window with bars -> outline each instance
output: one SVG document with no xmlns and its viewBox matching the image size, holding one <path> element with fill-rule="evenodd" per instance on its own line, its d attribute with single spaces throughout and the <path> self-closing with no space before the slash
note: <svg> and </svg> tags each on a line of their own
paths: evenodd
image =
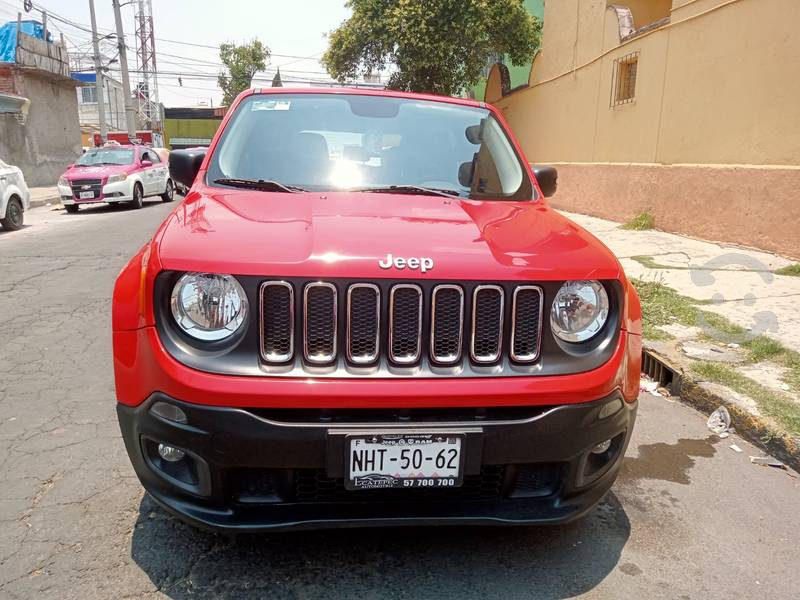
<svg viewBox="0 0 800 600">
<path fill-rule="evenodd" d="M 81 88 L 81 104 L 93 103 L 97 103 L 96 86 L 86 86 Z"/>
<path fill-rule="evenodd" d="M 614 60 L 612 75 L 611 97 L 610 108 L 617 106 L 635 101 L 636 86 L 639 52 L 637 51 Z"/>
</svg>

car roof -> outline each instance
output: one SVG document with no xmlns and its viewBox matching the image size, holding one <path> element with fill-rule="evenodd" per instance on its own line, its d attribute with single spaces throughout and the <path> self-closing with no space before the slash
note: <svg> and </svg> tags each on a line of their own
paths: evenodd
<svg viewBox="0 0 800 600">
<path fill-rule="evenodd" d="M 385 89 L 371 89 L 351 87 L 335 88 L 293 88 L 281 87 L 279 88 L 257 88 L 244 93 L 243 96 L 254 94 L 315 94 L 338 95 L 361 95 L 402 98 L 431 101 L 475 107 L 486 107 L 486 103 L 469 99 L 425 93 L 416 93 Z"/>
<path fill-rule="evenodd" d="M 144 146 L 133 144 L 104 144 L 103 146 L 91 147 L 86 151 L 92 150 L 113 149 L 134 149 L 140 147 L 147 148 Z"/>
</svg>

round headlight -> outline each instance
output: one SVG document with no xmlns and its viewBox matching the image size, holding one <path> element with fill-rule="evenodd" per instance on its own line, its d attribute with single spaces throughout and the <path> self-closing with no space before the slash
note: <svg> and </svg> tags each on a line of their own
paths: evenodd
<svg viewBox="0 0 800 600">
<path fill-rule="evenodd" d="M 602 284 L 597 281 L 569 281 L 562 286 L 556 296 L 552 305 L 550 320 L 552 330 L 556 336 L 565 341 L 572 342 L 582 342 L 591 338 L 600 331 L 608 318 L 609 306 L 608 296 Z"/>
<path fill-rule="evenodd" d="M 194 338 L 205 341 L 215 341 L 224 339 L 236 332 L 245 320 L 248 310 L 248 301 L 243 289 L 237 280 L 232 276 L 206 273 L 189 273 L 182 276 L 174 286 L 171 297 L 171 311 L 176 322 L 183 331 Z"/>
</svg>

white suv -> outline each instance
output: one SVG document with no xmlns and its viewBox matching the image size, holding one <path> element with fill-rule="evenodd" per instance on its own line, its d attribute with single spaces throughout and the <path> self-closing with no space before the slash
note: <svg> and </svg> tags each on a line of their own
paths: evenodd
<svg viewBox="0 0 800 600">
<path fill-rule="evenodd" d="M 23 226 L 24 213 L 29 207 L 30 198 L 28 189 L 21 170 L 17 167 L 6 164 L 0 158 L 0 225 L 6 230 L 18 230 Z"/>
</svg>

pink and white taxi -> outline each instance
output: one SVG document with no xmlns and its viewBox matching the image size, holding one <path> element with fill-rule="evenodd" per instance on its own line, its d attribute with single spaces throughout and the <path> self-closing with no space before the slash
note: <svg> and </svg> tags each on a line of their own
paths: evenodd
<svg viewBox="0 0 800 600">
<path fill-rule="evenodd" d="M 80 206 L 99 203 L 124 203 L 133 208 L 141 208 L 145 197 L 159 196 L 162 201 L 169 202 L 174 198 L 174 185 L 169 175 L 168 166 L 154 149 L 145 146 L 133 145 L 109 145 L 98 148 L 93 148 L 85 152 L 59 179 L 58 188 L 62 203 L 70 214 L 78 211 Z"/>
</svg>

